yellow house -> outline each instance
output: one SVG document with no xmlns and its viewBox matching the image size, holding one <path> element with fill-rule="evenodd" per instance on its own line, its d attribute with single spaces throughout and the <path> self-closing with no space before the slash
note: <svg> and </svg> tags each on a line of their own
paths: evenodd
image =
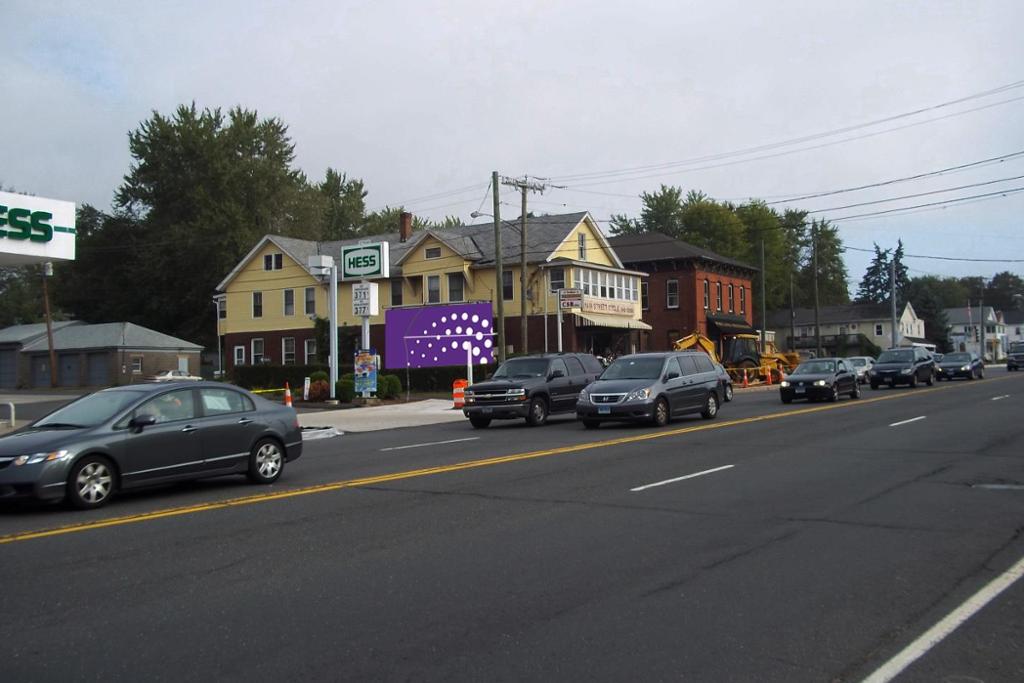
<svg viewBox="0 0 1024 683">
<path fill-rule="evenodd" d="M 527 227 L 527 352 L 556 350 L 558 289 L 581 288 L 581 306 L 565 313 L 562 326 L 563 350 L 622 353 L 636 349 L 635 330 L 651 329 L 640 320 L 640 273 L 625 268 L 588 212 L 530 218 Z M 316 242 L 266 235 L 218 285 L 219 327 L 227 367 L 252 363 L 312 364 L 317 356 L 314 321 L 328 316 L 328 285 L 311 273 L 307 265 L 310 255 L 327 254 L 338 257 L 342 245 L 359 242 Z M 493 223 L 411 232 L 411 215 L 403 213 L 403 224 L 397 233 L 375 236 L 370 241 L 388 241 L 390 253 L 390 278 L 378 281 L 381 312 L 371 319 L 371 346 L 384 350 L 384 321 L 387 308 L 438 305 L 465 302 L 490 302 L 497 316 L 497 295 L 504 299 L 506 345 L 509 352 L 521 352 L 521 307 L 524 294 L 520 283 L 521 243 L 518 221 L 506 221 L 502 238 L 503 276 L 501 292 L 496 292 Z M 360 319 L 352 314 L 352 283 L 340 281 L 338 295 L 339 326 L 348 333 L 342 335 L 343 354 L 353 349 Z"/>
</svg>

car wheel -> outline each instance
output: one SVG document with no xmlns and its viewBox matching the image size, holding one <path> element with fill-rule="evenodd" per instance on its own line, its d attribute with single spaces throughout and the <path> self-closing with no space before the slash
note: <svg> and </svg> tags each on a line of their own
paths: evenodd
<svg viewBox="0 0 1024 683">
<path fill-rule="evenodd" d="M 969 373 L 967 377 L 968 380 L 974 380 L 978 377 L 976 377 L 976 372 L 972 369 Z"/>
<path fill-rule="evenodd" d="M 984 370 L 982 369 L 978 371 L 978 377 L 979 379 L 983 379 L 984 377 Z"/>
<path fill-rule="evenodd" d="M 488 427 L 491 422 L 491 418 L 471 417 L 470 422 L 473 427 L 477 429 L 483 429 Z"/>
<path fill-rule="evenodd" d="M 870 386 L 872 390 L 876 390 L 879 388 L 879 384 L 876 382 L 872 381 L 870 384 Z"/>
<path fill-rule="evenodd" d="M 912 388 L 916 388 L 918 384 L 918 378 L 916 373 L 915 373 L 911 375 L 911 378 L 909 382 L 909 387 Z"/>
<path fill-rule="evenodd" d="M 542 397 L 537 396 L 532 399 L 529 408 L 529 412 L 527 418 L 527 423 L 531 426 L 540 426 L 544 424 L 548 416 L 548 408 L 546 400 Z"/>
<path fill-rule="evenodd" d="M 262 439 L 253 446 L 250 457 L 248 476 L 253 483 L 262 484 L 271 484 L 279 478 L 283 470 L 284 462 L 284 454 L 282 448 L 278 442 L 272 439 Z"/>
<path fill-rule="evenodd" d="M 790 404 L 791 403 L 793 399 L 790 397 L 783 396 L 781 399 L 782 403 L 786 404 Z"/>
<path fill-rule="evenodd" d="M 656 402 L 652 412 L 652 422 L 655 426 L 662 427 L 668 424 L 670 418 L 668 402 L 663 398 L 659 398 Z"/>
<path fill-rule="evenodd" d="M 79 509 L 88 509 L 97 508 L 107 503 L 114 494 L 115 486 L 115 478 L 113 466 L 106 458 L 96 455 L 87 455 L 79 460 L 72 468 L 67 481 L 67 500 L 73 506 Z"/>
<path fill-rule="evenodd" d="M 600 421 L 596 420 L 584 419 L 582 420 L 583 426 L 587 429 L 597 429 L 600 425 Z"/>
<path fill-rule="evenodd" d="M 927 386 L 933 386 L 934 382 L 934 375 L 930 372 L 926 381 Z"/>
<path fill-rule="evenodd" d="M 726 384 L 724 394 L 724 398 L 725 402 L 730 402 L 733 400 L 734 392 L 733 386 L 730 384 Z"/>
<path fill-rule="evenodd" d="M 860 385 L 855 383 L 854 386 L 853 391 L 851 391 L 850 396 L 853 399 L 859 399 L 861 395 Z"/>
<path fill-rule="evenodd" d="M 838 401 L 839 397 L 839 393 L 838 386 L 833 385 L 830 395 L 828 397 L 828 401 L 833 403 Z"/>
<path fill-rule="evenodd" d="M 704 409 L 700 415 L 705 419 L 713 419 L 717 414 L 719 405 L 718 404 L 718 400 L 714 393 L 709 393 L 706 400 Z"/>
</svg>

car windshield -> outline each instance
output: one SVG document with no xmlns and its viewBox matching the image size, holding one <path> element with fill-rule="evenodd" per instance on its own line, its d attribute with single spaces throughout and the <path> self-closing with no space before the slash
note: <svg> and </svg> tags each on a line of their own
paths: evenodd
<svg viewBox="0 0 1024 683">
<path fill-rule="evenodd" d="M 793 374 L 795 375 L 806 374 L 827 374 L 835 372 L 835 363 L 831 361 L 825 361 L 817 360 L 804 363 L 797 367 Z"/>
<path fill-rule="evenodd" d="M 1009 349 L 1010 353 L 1024 353 L 1024 342 L 1015 342 L 1010 344 Z"/>
<path fill-rule="evenodd" d="M 855 367 L 863 367 L 867 365 L 867 360 L 863 358 L 854 358 L 850 360 Z"/>
<path fill-rule="evenodd" d="M 622 358 L 615 361 L 605 370 L 599 379 L 608 380 L 637 379 L 654 379 L 659 377 L 665 359 L 658 357 L 649 358 Z"/>
<path fill-rule="evenodd" d="M 953 353 L 945 356 L 944 359 L 945 361 L 954 362 L 966 362 L 970 361 L 970 355 L 967 353 Z"/>
<path fill-rule="evenodd" d="M 520 378 L 541 377 L 546 375 L 549 362 L 547 359 L 529 358 L 522 358 L 509 360 L 500 366 L 493 376 L 493 378 Z"/>
<path fill-rule="evenodd" d="M 914 352 L 910 350 L 892 350 L 890 351 L 885 351 L 879 356 L 878 363 L 908 363 L 913 362 L 914 356 Z"/>
<path fill-rule="evenodd" d="M 92 427 L 103 423 L 115 416 L 126 407 L 140 398 L 143 392 L 120 390 L 122 391 L 105 391 L 91 394 L 57 410 L 33 424 L 33 428 L 50 427 Z"/>
</svg>

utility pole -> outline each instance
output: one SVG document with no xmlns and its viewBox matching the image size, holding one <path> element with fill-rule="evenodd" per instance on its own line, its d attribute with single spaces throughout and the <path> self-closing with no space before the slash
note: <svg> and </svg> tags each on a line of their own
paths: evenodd
<svg viewBox="0 0 1024 683">
<path fill-rule="evenodd" d="M 790 335 L 789 350 L 791 351 L 795 350 L 795 304 L 793 276 L 791 272 L 790 277 Z"/>
<path fill-rule="evenodd" d="M 502 184 L 514 187 L 520 190 L 521 196 L 521 299 L 520 315 L 521 347 L 521 353 L 528 353 L 527 304 L 527 283 L 528 279 L 527 264 L 527 191 L 534 191 L 543 193 L 547 186 L 542 183 L 532 182 L 525 177 L 521 179 L 502 178 Z"/>
<path fill-rule="evenodd" d="M 766 349 L 766 286 L 765 263 L 765 249 L 763 235 L 760 242 L 760 299 L 761 309 L 760 313 L 761 329 L 760 339 L 761 345 L 761 353 L 764 354 Z"/>
<path fill-rule="evenodd" d="M 491 183 L 493 194 L 493 211 L 494 227 L 496 284 L 495 289 L 497 308 L 497 331 L 498 363 L 504 363 L 506 356 L 504 301 L 503 292 L 503 266 L 501 232 L 500 205 L 499 174 L 493 170 Z"/>
<path fill-rule="evenodd" d="M 49 302 L 47 280 L 53 273 L 53 267 L 51 262 L 47 262 L 43 264 L 43 272 L 42 282 L 44 302 L 44 310 L 47 334 L 50 368 L 50 380 L 51 388 L 57 387 L 57 371 L 56 356 L 54 345 L 51 314 Z"/>
<path fill-rule="evenodd" d="M 816 356 L 821 357 L 822 353 L 822 349 L 820 329 L 820 308 L 818 284 L 818 232 L 816 224 L 812 226 L 813 277 L 814 315 L 816 348 Z"/>
<path fill-rule="evenodd" d="M 890 262 L 890 288 L 891 310 L 891 324 L 892 328 L 891 339 L 891 347 L 895 349 L 898 345 L 897 322 L 896 284 L 895 258 Z"/>
<path fill-rule="evenodd" d="M 985 354 L 986 350 L 986 318 L 984 310 L 984 291 L 985 283 L 983 279 L 982 284 L 982 288 L 979 299 L 979 318 L 981 319 L 980 328 L 980 356 L 983 363 L 986 362 Z"/>
</svg>

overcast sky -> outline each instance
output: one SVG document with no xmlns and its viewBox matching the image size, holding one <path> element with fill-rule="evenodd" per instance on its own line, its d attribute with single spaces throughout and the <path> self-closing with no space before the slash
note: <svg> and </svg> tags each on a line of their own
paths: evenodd
<svg viewBox="0 0 1024 683">
<path fill-rule="evenodd" d="M 369 208 L 400 205 L 429 218 L 491 210 L 485 195 L 490 172 L 547 177 L 566 187 L 530 197 L 534 212 L 588 210 L 600 221 L 615 213 L 637 214 L 639 193 L 667 183 L 738 201 L 753 195 L 770 201 L 913 175 L 1024 151 L 1024 86 L 840 135 L 710 161 L 586 178 L 570 176 L 689 161 L 871 122 L 1024 81 L 1024 2 L 943 2 L 595 2 L 451 0 L 443 3 L 374 1 L 366 2 L 53 2 L 5 0 L 0 70 L 6 98 L 0 113 L 4 149 L 0 183 L 18 190 L 107 208 L 130 163 L 126 136 L 155 110 L 165 113 L 194 100 L 201 108 L 240 105 L 288 123 L 299 166 L 314 181 L 330 166 L 366 180 Z M 1024 192 L 926 210 L 838 222 L 848 247 L 893 246 L 900 236 L 911 254 L 1024 259 Z M 877 189 L 793 202 L 804 209 L 824 209 L 1024 175 L 1024 155 L 1001 163 Z M 815 214 L 833 218 L 1024 187 L 1021 178 L 896 202 Z M 990 275 L 1005 268 L 1024 275 L 1024 264 L 986 264 L 910 259 L 911 273 Z M 847 264 L 855 286 L 869 255 L 848 251 Z M 519 215 L 517 196 L 507 189 L 503 214 Z"/>
</svg>

